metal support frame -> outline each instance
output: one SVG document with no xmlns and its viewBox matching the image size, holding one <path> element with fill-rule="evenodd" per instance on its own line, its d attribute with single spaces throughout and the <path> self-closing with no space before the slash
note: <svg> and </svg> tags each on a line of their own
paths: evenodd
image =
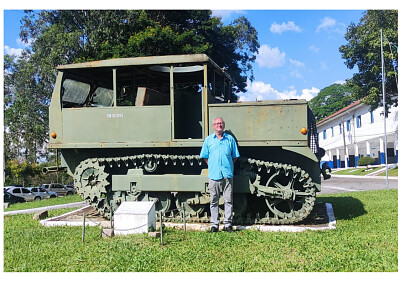
<svg viewBox="0 0 400 283">
<path fill-rule="evenodd" d="M 113 107 L 117 107 L 117 69 L 114 68 L 113 71 Z"/>
<path fill-rule="evenodd" d="M 175 112 L 174 101 L 174 81 L 173 76 L 174 68 L 172 65 L 170 68 L 170 94 L 171 112 L 171 136 L 173 141 L 175 138 L 175 115 L 174 110 Z"/>
<path fill-rule="evenodd" d="M 209 113 L 208 115 L 208 90 L 207 71 L 207 64 L 204 64 L 204 73 L 203 71 L 204 77 L 204 85 L 203 98 L 204 96 L 203 103 L 204 122 L 204 130 L 203 128 L 204 133 L 203 138 L 207 137 L 208 135 L 208 127 L 209 122 L 208 117 Z"/>
</svg>

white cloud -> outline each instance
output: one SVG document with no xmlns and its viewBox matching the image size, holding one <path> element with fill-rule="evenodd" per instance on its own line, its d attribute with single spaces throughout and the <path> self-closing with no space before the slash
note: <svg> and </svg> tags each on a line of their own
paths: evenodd
<svg viewBox="0 0 400 283">
<path fill-rule="evenodd" d="M 278 47 L 272 48 L 269 45 L 265 44 L 259 48 L 259 53 L 257 56 L 256 62 L 258 63 L 259 67 L 265 67 L 269 68 L 282 67 L 285 62 L 285 56 L 286 56 L 285 52 L 281 52 Z"/>
<path fill-rule="evenodd" d="M 304 99 L 308 101 L 315 97 L 320 91 L 320 90 L 314 87 L 310 88 L 312 89 L 303 89 L 300 95 L 297 94 L 297 90 L 293 90 L 281 93 L 279 93 L 279 98 L 282 99 Z"/>
<path fill-rule="evenodd" d="M 297 94 L 297 89 L 296 91 L 292 85 L 287 91 L 281 92 L 273 88 L 271 84 L 262 82 L 263 81 L 257 81 L 253 82 L 247 81 L 247 92 L 239 95 L 239 101 L 256 101 L 265 100 L 288 99 L 305 99 L 308 101 L 310 100 L 318 94 L 320 90 L 314 87 L 310 89 L 303 89 L 301 94 Z"/>
<path fill-rule="evenodd" d="M 321 90 L 315 87 L 310 88 L 312 89 L 303 89 L 302 92 L 301 97 L 302 99 L 306 99 L 308 101 L 310 100 L 319 94 L 320 91 Z"/>
<path fill-rule="evenodd" d="M 18 57 L 21 56 L 23 49 L 21 48 L 12 48 L 6 45 L 5 47 L 4 45 L 4 54 L 5 54 Z"/>
<path fill-rule="evenodd" d="M 291 76 L 299 79 L 303 78 L 303 77 L 299 71 L 298 70 L 294 70 L 290 72 L 290 74 Z"/>
<path fill-rule="evenodd" d="M 303 62 L 289 58 L 289 62 L 296 67 L 305 67 L 305 64 Z"/>
<path fill-rule="evenodd" d="M 302 62 L 294 59 L 289 58 L 289 61 L 291 65 L 290 67 L 291 71 L 290 74 L 291 76 L 299 79 L 303 78 L 303 77 L 299 70 L 297 69 L 302 68 L 306 67 L 304 66 L 306 65 Z"/>
<path fill-rule="evenodd" d="M 27 43 L 23 42 L 19 37 L 16 41 L 18 48 L 11 47 L 6 45 L 4 47 L 4 54 L 7 54 L 13 56 L 20 57 L 24 49 L 29 48 L 30 48 L 34 40 L 30 39 L 29 39 Z"/>
<path fill-rule="evenodd" d="M 322 19 L 320 25 L 318 26 L 316 31 L 319 32 L 321 29 L 326 30 L 326 29 L 334 27 L 336 24 L 336 20 L 332 18 L 328 17 L 326 17 Z"/>
<path fill-rule="evenodd" d="M 283 22 L 282 24 L 278 24 L 275 22 L 271 24 L 270 31 L 273 33 L 277 33 L 281 34 L 282 32 L 289 31 L 301 32 L 301 28 L 294 23 L 293 21 L 289 21 L 288 23 Z"/>
<path fill-rule="evenodd" d="M 232 16 L 233 14 L 237 14 L 242 15 L 246 13 L 245 11 L 241 10 L 212 10 L 212 16 L 213 16 L 221 18 L 222 21 L 229 20 Z"/>
<path fill-rule="evenodd" d="M 338 80 L 333 83 L 334 84 L 338 84 L 343 85 L 347 82 L 344 80 Z"/>
<path fill-rule="evenodd" d="M 271 84 L 268 84 L 261 81 L 257 81 L 251 82 L 248 79 L 247 84 L 247 92 L 245 93 L 239 94 L 239 101 L 253 101 L 266 100 L 277 99 L 278 95 L 278 91 L 272 88 Z"/>
<path fill-rule="evenodd" d="M 320 64 L 320 68 L 323 70 L 327 70 L 328 68 L 328 67 L 325 62 L 321 61 Z"/>
<path fill-rule="evenodd" d="M 316 53 L 321 49 L 313 45 L 312 44 L 309 48 L 309 50 L 310 50 L 315 53 Z"/>
<path fill-rule="evenodd" d="M 22 48 L 23 48 L 31 47 L 32 43 L 33 45 L 34 39 L 29 38 L 27 43 L 23 42 L 19 37 L 16 41 L 18 46 Z"/>
</svg>

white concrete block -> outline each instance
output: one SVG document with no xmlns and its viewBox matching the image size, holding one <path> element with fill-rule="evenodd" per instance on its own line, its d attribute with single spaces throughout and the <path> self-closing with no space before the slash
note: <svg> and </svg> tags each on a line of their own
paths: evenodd
<svg viewBox="0 0 400 283">
<path fill-rule="evenodd" d="M 156 223 L 155 202 L 123 202 L 115 212 L 114 215 L 114 235 L 124 235 L 140 233 L 148 233 L 150 227 L 156 228 Z"/>
</svg>

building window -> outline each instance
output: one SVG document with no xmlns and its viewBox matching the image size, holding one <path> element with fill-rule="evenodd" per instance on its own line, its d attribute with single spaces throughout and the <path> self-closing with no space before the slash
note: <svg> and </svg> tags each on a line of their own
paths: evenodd
<svg viewBox="0 0 400 283">
<path fill-rule="evenodd" d="M 361 119 L 361 115 L 360 115 L 358 116 L 357 117 L 357 128 L 360 128 L 362 126 Z"/>
<path fill-rule="evenodd" d="M 334 134 L 334 130 L 332 126 L 331 128 L 331 135 L 333 138 Z"/>
<path fill-rule="evenodd" d="M 323 139 L 326 139 L 326 130 L 324 130 L 323 133 Z"/>
<path fill-rule="evenodd" d="M 351 129 L 351 125 L 350 120 L 347 120 L 346 125 L 348 133 Z"/>
<path fill-rule="evenodd" d="M 342 134 L 342 125 L 340 122 L 339 127 L 339 134 Z"/>
<path fill-rule="evenodd" d="M 374 123 L 374 118 L 373 111 L 370 111 L 370 118 L 371 124 Z"/>
</svg>

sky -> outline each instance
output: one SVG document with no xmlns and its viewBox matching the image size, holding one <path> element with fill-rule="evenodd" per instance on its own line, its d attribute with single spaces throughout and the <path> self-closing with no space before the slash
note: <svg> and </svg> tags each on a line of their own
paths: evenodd
<svg viewBox="0 0 400 283">
<path fill-rule="evenodd" d="M 255 80 L 247 83 L 247 92 L 239 94 L 239 101 L 247 101 L 277 99 L 291 99 L 295 98 L 309 100 L 314 97 L 324 88 L 336 83 L 344 83 L 345 79 L 350 79 L 357 69 L 350 70 L 346 67 L 339 51 L 339 47 L 348 43 L 344 38 L 347 28 L 352 22 L 358 24 L 365 10 L 358 9 L 346 10 L 277 10 L 257 9 L 245 10 L 241 9 L 235 10 L 213 9 L 213 15 L 221 17 L 224 24 L 229 24 L 239 17 L 244 15 L 258 32 L 258 39 L 260 44 L 259 53 L 253 67 Z M 23 10 L 15 10 L 11 9 L 4 9 L 4 50 L 4 54 L 19 54 L 25 46 L 19 39 L 20 21 L 23 15 Z"/>
<path fill-rule="evenodd" d="M 339 47 L 348 43 L 344 37 L 347 28 L 352 22 L 358 24 L 363 14 L 364 10 L 251 10 L 249 11 L 214 11 L 214 15 L 220 15 L 225 23 L 229 24 L 235 18 L 242 15 L 247 17 L 258 32 L 258 37 L 260 44 L 259 53 L 253 65 L 255 80 L 247 85 L 247 93 L 241 94 L 240 100 L 290 99 L 297 98 L 309 100 L 314 97 L 324 88 L 336 83 L 342 83 L 356 73 L 357 69 L 350 70 L 346 67 L 339 51 Z"/>
</svg>

